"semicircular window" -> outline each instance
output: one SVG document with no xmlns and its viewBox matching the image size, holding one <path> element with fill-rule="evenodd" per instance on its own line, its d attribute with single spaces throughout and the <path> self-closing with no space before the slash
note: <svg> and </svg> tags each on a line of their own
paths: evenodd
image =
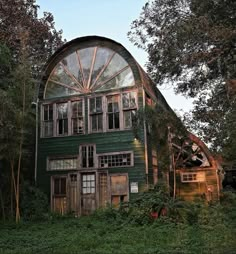
<svg viewBox="0 0 236 254">
<path fill-rule="evenodd" d="M 90 47 L 75 51 L 64 58 L 55 66 L 47 81 L 44 98 L 50 98 L 61 97 L 76 94 L 81 94 L 93 92 L 133 86 L 135 83 L 133 74 L 131 69 L 127 62 L 117 53 L 107 48 L 101 47 Z"/>
</svg>

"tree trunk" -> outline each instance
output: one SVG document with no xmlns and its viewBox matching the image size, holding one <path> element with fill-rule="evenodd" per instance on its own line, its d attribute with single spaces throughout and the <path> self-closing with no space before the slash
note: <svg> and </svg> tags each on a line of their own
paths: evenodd
<svg viewBox="0 0 236 254">
<path fill-rule="evenodd" d="M 5 207 L 2 193 L 2 191 L 0 188 L 0 199 L 2 214 L 2 218 L 4 222 L 5 220 Z"/>
</svg>

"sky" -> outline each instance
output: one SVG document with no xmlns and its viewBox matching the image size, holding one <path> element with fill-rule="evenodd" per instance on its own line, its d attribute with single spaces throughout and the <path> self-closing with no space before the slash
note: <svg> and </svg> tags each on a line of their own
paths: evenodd
<svg viewBox="0 0 236 254">
<path fill-rule="evenodd" d="M 143 6 L 148 0 L 36 0 L 36 2 L 40 7 L 39 12 L 39 16 L 43 16 L 43 12 L 50 12 L 54 15 L 55 26 L 57 30 L 63 29 L 63 37 L 68 41 L 78 37 L 92 35 L 103 36 L 116 41 L 124 46 L 128 50 L 141 66 L 145 69 L 145 64 L 148 60 L 148 57 L 145 51 L 134 46 L 128 39 L 127 34 L 130 30 L 132 21 L 138 18 Z M 159 87 L 159 89 L 162 93 L 171 107 L 178 111 L 182 109 L 187 112 L 192 106 L 192 102 L 191 100 L 179 95 L 175 95 L 170 85 L 163 87 Z"/>
</svg>

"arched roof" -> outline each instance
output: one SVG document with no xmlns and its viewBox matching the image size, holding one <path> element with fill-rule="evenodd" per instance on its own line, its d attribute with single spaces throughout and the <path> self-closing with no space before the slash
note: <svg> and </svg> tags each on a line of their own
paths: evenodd
<svg viewBox="0 0 236 254">
<path fill-rule="evenodd" d="M 110 39 L 97 36 L 87 36 L 83 37 L 77 38 L 65 44 L 52 55 L 45 67 L 39 90 L 39 99 L 44 99 L 63 96 L 67 96 L 73 94 L 80 94 L 94 92 L 104 89 L 110 89 L 121 88 L 129 86 L 138 86 L 142 83 L 140 72 L 144 72 L 138 65 L 136 61 L 128 51 L 120 44 Z"/>
</svg>

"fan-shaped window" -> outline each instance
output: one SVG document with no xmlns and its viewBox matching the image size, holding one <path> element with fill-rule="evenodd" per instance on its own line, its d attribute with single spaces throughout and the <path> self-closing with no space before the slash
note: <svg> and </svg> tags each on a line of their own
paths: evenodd
<svg viewBox="0 0 236 254">
<path fill-rule="evenodd" d="M 132 86 L 134 85 L 134 79 L 132 71 L 127 62 L 117 53 L 107 48 L 101 47 L 90 47 L 75 51 L 64 58 L 55 66 L 48 79 L 46 86 L 44 98 L 48 98 L 61 97 L 76 94 L 82 94 L 86 93 Z"/>
</svg>

